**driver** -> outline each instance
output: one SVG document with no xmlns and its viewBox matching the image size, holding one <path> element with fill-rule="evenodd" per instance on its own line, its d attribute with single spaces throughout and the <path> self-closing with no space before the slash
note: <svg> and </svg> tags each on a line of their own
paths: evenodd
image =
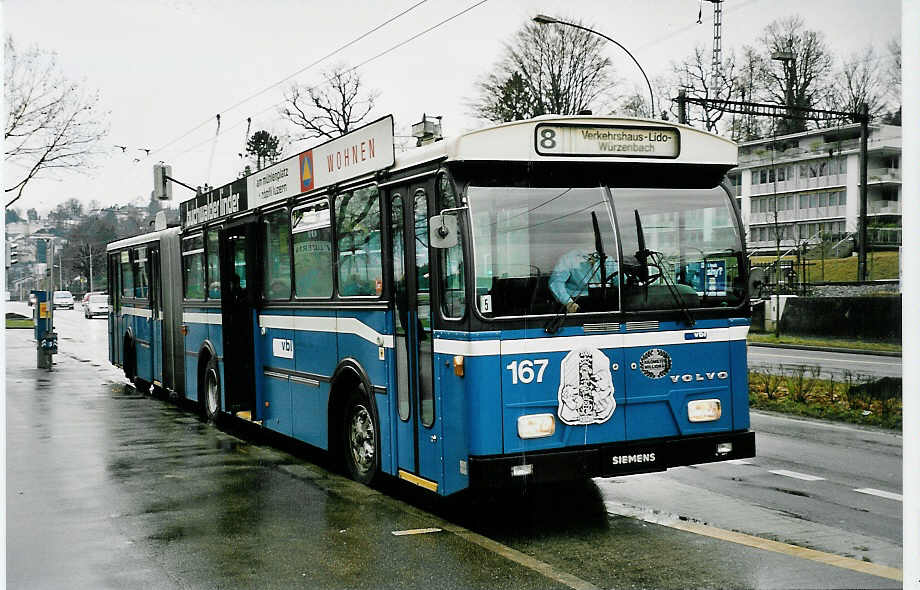
<svg viewBox="0 0 920 590">
<path fill-rule="evenodd" d="M 587 294 L 589 282 L 600 282 L 601 272 L 599 268 L 599 254 L 594 250 L 586 248 L 576 248 L 568 252 L 559 258 L 549 278 L 549 288 L 558 302 L 566 307 L 567 313 L 574 313 L 578 311 L 579 307 L 575 300 L 580 296 Z M 608 280 L 616 274 L 618 270 L 617 262 L 607 255 L 605 267 Z"/>
</svg>

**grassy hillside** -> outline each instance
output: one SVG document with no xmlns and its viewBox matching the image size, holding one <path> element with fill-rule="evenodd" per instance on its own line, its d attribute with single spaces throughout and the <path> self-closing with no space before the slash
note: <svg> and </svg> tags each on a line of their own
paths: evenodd
<svg viewBox="0 0 920 590">
<path fill-rule="evenodd" d="M 823 269 L 821 258 L 808 260 L 806 282 L 829 282 L 854 281 L 858 279 L 857 256 L 839 259 L 828 258 L 823 261 Z M 870 280 L 897 279 L 899 266 L 899 252 L 869 252 L 866 257 Z M 757 264 L 774 262 L 775 256 L 754 256 L 751 261 Z M 786 260 L 795 260 L 795 256 L 785 256 Z M 801 272 L 798 266 L 797 271 Z"/>
</svg>

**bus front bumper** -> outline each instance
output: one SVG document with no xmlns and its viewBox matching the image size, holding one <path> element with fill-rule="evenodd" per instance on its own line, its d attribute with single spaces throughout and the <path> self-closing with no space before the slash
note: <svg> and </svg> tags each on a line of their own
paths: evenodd
<svg viewBox="0 0 920 590">
<path fill-rule="evenodd" d="M 755 433 L 751 430 L 690 436 L 678 438 L 652 439 L 598 445 L 496 456 L 469 457 L 470 486 L 476 488 L 504 487 L 524 482 L 539 483 L 574 480 L 586 477 L 605 477 L 662 471 L 674 467 L 753 457 L 755 453 Z"/>
</svg>

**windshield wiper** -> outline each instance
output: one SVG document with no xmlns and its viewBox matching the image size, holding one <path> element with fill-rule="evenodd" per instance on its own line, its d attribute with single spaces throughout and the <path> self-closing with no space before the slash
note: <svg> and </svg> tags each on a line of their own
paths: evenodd
<svg viewBox="0 0 920 590">
<path fill-rule="evenodd" d="M 602 300 L 606 303 L 606 285 L 607 281 L 606 266 L 606 261 L 607 257 L 605 253 L 596 213 L 592 210 L 591 215 L 595 241 L 595 247 L 598 254 L 599 262 L 599 266 L 601 273 L 601 278 Z"/>
<path fill-rule="evenodd" d="M 639 280 L 648 289 L 649 277 L 648 262 L 650 258 L 658 271 L 658 276 L 662 277 L 669 292 L 683 314 L 689 327 L 695 326 L 695 321 L 673 281 L 664 267 L 661 253 L 647 249 L 639 213 L 637 208 L 634 212 L 638 242 L 638 250 L 635 256 L 639 263 Z"/>
</svg>

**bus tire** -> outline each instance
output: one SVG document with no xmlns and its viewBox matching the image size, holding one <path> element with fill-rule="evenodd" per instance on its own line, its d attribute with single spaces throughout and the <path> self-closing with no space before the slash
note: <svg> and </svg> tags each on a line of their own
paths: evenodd
<svg viewBox="0 0 920 590">
<path fill-rule="evenodd" d="M 201 391 L 203 392 L 202 407 L 203 416 L 208 422 L 215 423 L 218 421 L 220 414 L 220 406 L 221 388 L 220 377 L 216 359 L 212 356 L 208 361 L 202 376 L 202 386 Z"/>
<path fill-rule="evenodd" d="M 371 405 L 361 386 L 351 392 L 345 406 L 344 419 L 342 431 L 343 435 L 343 453 L 348 473 L 351 478 L 363 484 L 370 485 L 376 478 L 379 472 L 379 450 L 380 446 L 379 431 Z"/>
</svg>

